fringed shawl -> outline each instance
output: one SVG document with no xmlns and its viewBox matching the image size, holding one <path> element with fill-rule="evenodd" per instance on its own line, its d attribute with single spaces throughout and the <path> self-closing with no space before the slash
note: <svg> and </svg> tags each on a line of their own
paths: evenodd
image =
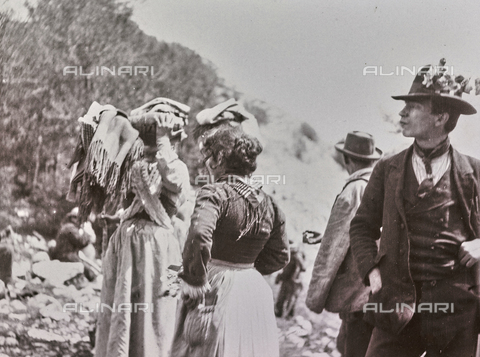
<svg viewBox="0 0 480 357">
<path fill-rule="evenodd" d="M 102 208 L 108 199 L 109 203 L 116 201 L 120 198 L 125 196 L 130 187 L 131 175 L 131 169 L 134 162 L 143 156 L 143 142 L 138 137 L 138 131 L 133 128 L 125 115 L 115 109 L 107 109 L 100 114 L 98 126 L 94 128 L 91 124 L 82 122 L 82 130 L 79 144 L 72 162 L 77 162 L 71 182 L 69 197 L 75 199 L 78 184 L 82 183 L 79 199 L 80 213 L 80 219 L 84 221 L 94 206 Z"/>
<path fill-rule="evenodd" d="M 144 162 L 138 164 L 137 169 L 133 169 L 134 164 L 144 157 L 145 145 L 143 141 L 147 138 L 139 136 L 139 131 L 145 134 L 147 124 L 160 125 L 157 117 L 147 118 L 149 114 L 174 116 L 164 120 L 173 126 L 171 135 L 182 135 L 190 108 L 183 104 L 164 98 L 158 98 L 131 112 L 139 114 L 139 118 L 133 117 L 129 119 L 127 115 L 111 106 L 101 106 L 94 102 L 85 117 L 79 119 L 82 125 L 79 141 L 70 165 L 76 164 L 73 171 L 68 198 L 73 201 L 78 199 L 80 210 L 80 219 L 84 221 L 93 208 L 101 209 L 107 204 L 116 205 L 121 198 L 125 198 L 128 191 L 133 187 L 136 197 L 129 212 L 139 212 L 139 207 L 147 202 L 146 210 L 150 217 L 158 224 L 167 228 L 171 228 L 171 222 L 164 205 L 160 199 L 160 187 L 155 200 L 149 189 L 142 180 L 142 173 L 141 166 Z M 79 198 L 77 198 L 77 187 L 81 183 L 81 188 Z M 155 144 L 155 131 L 153 131 L 154 151 L 158 150 Z M 137 175 L 135 179 L 135 187 L 132 186 L 133 175 Z"/>
<path fill-rule="evenodd" d="M 98 127 L 93 137 L 87 153 L 87 161 L 88 165 L 86 169 L 89 175 L 94 179 L 95 183 L 106 189 L 107 194 L 115 194 L 114 190 L 118 185 L 120 178 L 120 170 L 123 163 L 132 148 L 135 149 L 130 153 L 130 157 L 137 158 L 140 156 L 141 146 L 136 140 L 138 136 L 138 131 L 133 128 L 128 119 L 122 116 L 118 115 L 116 111 L 110 110 L 102 113 Z M 123 181 L 119 187 L 125 187 Z"/>
<path fill-rule="evenodd" d="M 134 162 L 131 172 L 131 186 L 135 196 L 134 200 L 125 212 L 122 218 L 124 220 L 131 218 L 143 210 L 144 210 L 153 221 L 160 226 L 173 231 L 171 220 L 164 207 L 160 199 L 161 183 L 162 183 L 161 176 L 157 168 L 157 162 L 150 164 L 144 160 Z"/>
</svg>

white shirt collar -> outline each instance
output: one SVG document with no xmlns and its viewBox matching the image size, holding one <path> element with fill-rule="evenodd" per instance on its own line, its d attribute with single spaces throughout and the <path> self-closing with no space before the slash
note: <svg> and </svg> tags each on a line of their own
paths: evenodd
<svg viewBox="0 0 480 357">
<path fill-rule="evenodd" d="M 432 172 L 433 183 L 435 186 L 445 173 L 450 167 L 451 163 L 451 159 L 450 150 L 444 154 L 431 160 Z M 416 178 L 419 184 L 427 178 L 426 169 L 421 157 L 413 150 L 412 159 L 412 163 Z"/>
</svg>

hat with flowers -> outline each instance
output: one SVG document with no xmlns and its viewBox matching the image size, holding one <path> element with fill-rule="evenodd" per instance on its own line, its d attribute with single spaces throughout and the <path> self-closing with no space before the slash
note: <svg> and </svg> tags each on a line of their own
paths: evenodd
<svg viewBox="0 0 480 357">
<path fill-rule="evenodd" d="M 424 66 L 420 69 L 415 77 L 411 87 L 409 93 L 405 95 L 392 96 L 393 99 L 397 100 L 412 101 L 424 98 L 430 98 L 437 97 L 442 99 L 446 104 L 455 108 L 462 114 L 469 115 L 477 113 L 476 109 L 472 105 L 462 98 L 463 93 L 469 94 L 473 87 L 470 83 L 470 78 L 466 78 L 461 75 L 456 76 L 447 72 L 446 61 L 443 57 L 437 65 L 428 65 Z M 480 94 L 480 82 L 477 78 L 475 82 L 476 88 L 476 95 Z"/>
</svg>

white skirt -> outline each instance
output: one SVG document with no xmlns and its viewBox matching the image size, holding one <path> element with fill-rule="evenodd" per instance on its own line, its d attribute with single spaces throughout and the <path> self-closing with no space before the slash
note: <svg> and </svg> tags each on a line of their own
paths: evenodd
<svg viewBox="0 0 480 357">
<path fill-rule="evenodd" d="M 214 301 L 213 311 L 209 319 L 210 325 L 204 341 L 193 340 L 188 334 L 193 330 L 185 322 L 192 312 L 182 302 L 179 307 L 177 324 L 174 344 L 171 357 L 279 357 L 278 333 L 274 311 L 274 302 L 272 290 L 260 273 L 252 265 L 236 264 L 212 259 L 208 267 L 208 277 L 212 288 L 210 292 L 206 294 L 207 308 Z"/>
</svg>

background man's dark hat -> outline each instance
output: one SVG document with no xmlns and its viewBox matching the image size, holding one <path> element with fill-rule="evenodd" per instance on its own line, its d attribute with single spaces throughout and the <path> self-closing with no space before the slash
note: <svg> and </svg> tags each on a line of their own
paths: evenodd
<svg viewBox="0 0 480 357">
<path fill-rule="evenodd" d="M 455 77 L 453 74 L 448 74 L 445 67 L 446 61 L 442 58 L 439 65 L 435 66 L 431 65 L 427 65 L 421 68 L 414 79 L 412 85 L 408 94 L 396 96 L 392 96 L 393 99 L 398 100 L 411 101 L 435 97 L 440 98 L 446 104 L 458 110 L 459 114 L 471 115 L 477 112 L 475 108 L 469 103 L 461 98 L 463 93 L 469 93 L 472 87 L 469 83 L 469 80 L 460 75 Z"/>
<path fill-rule="evenodd" d="M 348 133 L 346 139 L 336 144 L 335 147 L 337 150 L 348 156 L 359 159 L 366 160 L 377 160 L 381 158 L 383 154 L 381 150 L 375 147 L 374 139 L 372 135 L 364 132 L 356 131 Z"/>
</svg>

